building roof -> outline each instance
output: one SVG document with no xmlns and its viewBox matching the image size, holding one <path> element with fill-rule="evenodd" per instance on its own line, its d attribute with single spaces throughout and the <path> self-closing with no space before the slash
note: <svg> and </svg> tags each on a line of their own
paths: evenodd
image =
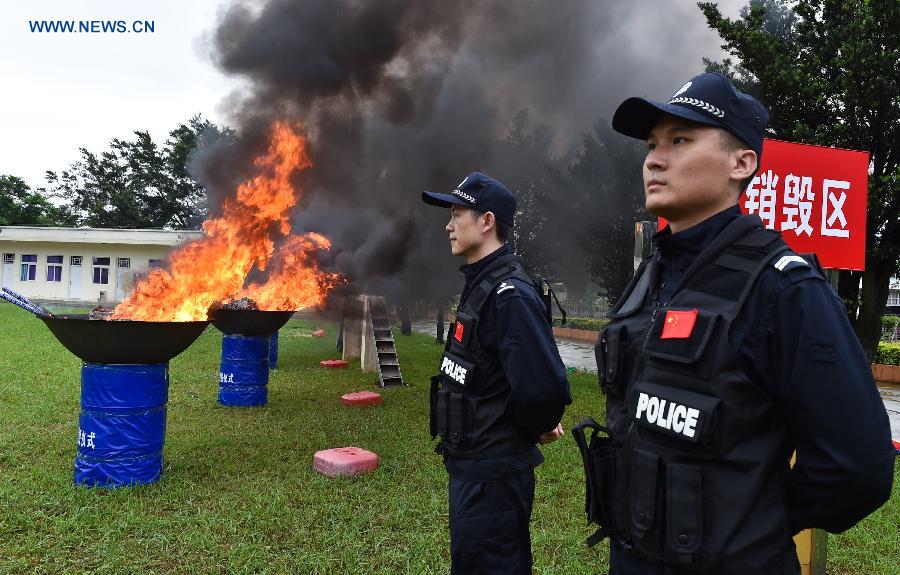
<svg viewBox="0 0 900 575">
<path fill-rule="evenodd" d="M 202 237 L 203 232 L 198 230 L 131 229 L 82 228 L 21 226 L 0 226 L 0 241 L 33 242 L 53 242 L 99 244 L 159 245 L 168 246 L 173 246 L 186 241 Z"/>
</svg>

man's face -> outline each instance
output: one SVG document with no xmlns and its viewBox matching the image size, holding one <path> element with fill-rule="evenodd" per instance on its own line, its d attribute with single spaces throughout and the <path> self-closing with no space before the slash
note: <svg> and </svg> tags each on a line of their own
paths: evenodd
<svg viewBox="0 0 900 575">
<path fill-rule="evenodd" d="M 476 252 L 484 241 L 480 219 L 471 208 L 454 205 L 450 207 L 450 220 L 446 227 L 450 239 L 451 253 L 456 256 L 462 256 L 466 257 Z"/>
<path fill-rule="evenodd" d="M 729 176 L 732 168 L 731 154 L 723 144 L 719 128 L 683 120 L 664 113 L 647 138 L 648 150 L 643 167 L 643 175 L 646 209 L 653 214 L 672 220 L 688 219 L 697 214 L 713 214 L 733 204 L 737 199 Z"/>
</svg>

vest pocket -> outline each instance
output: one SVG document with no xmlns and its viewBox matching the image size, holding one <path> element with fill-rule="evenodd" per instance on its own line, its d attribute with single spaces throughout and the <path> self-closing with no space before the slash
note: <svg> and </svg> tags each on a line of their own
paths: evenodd
<svg viewBox="0 0 900 575">
<path fill-rule="evenodd" d="M 656 547 L 655 542 L 649 540 L 647 534 L 652 531 L 656 520 L 658 489 L 658 476 L 660 464 L 659 457 L 651 452 L 640 449 L 634 449 L 631 453 L 630 486 L 629 511 L 631 532 L 636 544 L 642 548 L 648 547 L 652 549 Z"/>
<path fill-rule="evenodd" d="M 441 392 L 440 387 L 442 376 L 441 374 L 430 377 L 429 408 L 429 430 L 432 440 L 438 435 L 441 416 L 438 411 L 438 397 Z M 446 413 L 444 413 L 443 419 L 446 423 Z"/>
<path fill-rule="evenodd" d="M 468 349 L 471 340 L 475 333 L 477 320 L 472 316 L 462 312 L 458 312 L 454 323 L 452 327 L 450 340 L 453 347 L 454 351 Z"/>
<path fill-rule="evenodd" d="M 700 467 L 686 464 L 670 463 L 667 465 L 666 508 L 667 525 L 666 530 L 666 541 L 668 546 L 678 557 L 681 563 L 692 563 L 691 555 L 699 549 L 702 543 L 703 523 L 702 496 L 702 476 Z"/>
<path fill-rule="evenodd" d="M 433 435 L 440 435 L 442 441 L 454 448 L 461 448 L 467 443 L 470 426 L 467 419 L 469 414 L 466 398 L 461 394 L 442 389 L 434 389 L 431 404 L 431 431 Z"/>
<path fill-rule="evenodd" d="M 449 414 L 449 392 L 445 390 L 433 389 L 432 400 L 431 425 L 432 436 L 439 435 L 443 438 L 447 437 Z M 434 376 L 438 379 L 442 376 Z"/>
<path fill-rule="evenodd" d="M 671 308 L 661 308 L 657 313 L 645 347 L 645 353 L 649 360 L 648 368 L 656 367 L 668 371 L 673 371 L 707 379 L 710 375 L 711 361 L 703 359 L 707 354 L 710 341 L 717 341 L 714 335 L 720 322 L 720 315 L 694 309 L 690 310 Z"/>
<path fill-rule="evenodd" d="M 624 453 L 621 446 L 615 446 L 607 428 L 601 426 L 588 417 L 572 429 L 572 433 L 581 454 L 585 472 L 586 484 L 586 500 L 585 509 L 589 522 L 598 525 L 604 531 L 601 538 L 588 545 L 592 545 L 608 535 L 618 541 L 627 529 L 623 504 L 627 482 Z M 590 430 L 589 436 L 586 430 Z"/>
<path fill-rule="evenodd" d="M 592 440 L 588 488 L 591 492 L 587 509 L 589 520 L 597 524 L 607 527 L 610 531 L 614 531 L 614 525 L 610 513 L 610 503 L 612 499 L 610 491 L 615 485 L 616 476 L 615 471 L 615 452 L 608 444 L 595 446 Z"/>
<path fill-rule="evenodd" d="M 628 339 L 626 325 L 612 325 L 602 330 L 595 345 L 595 354 L 598 370 L 598 375 L 601 388 L 607 395 L 611 394 L 617 397 L 622 397 L 627 378 L 625 363 Z"/>
<path fill-rule="evenodd" d="M 465 416 L 466 411 L 465 406 L 466 401 L 462 394 L 450 392 L 449 394 L 449 427 L 448 432 L 445 438 L 451 445 L 456 446 L 463 445 L 466 439 Z"/>
</svg>

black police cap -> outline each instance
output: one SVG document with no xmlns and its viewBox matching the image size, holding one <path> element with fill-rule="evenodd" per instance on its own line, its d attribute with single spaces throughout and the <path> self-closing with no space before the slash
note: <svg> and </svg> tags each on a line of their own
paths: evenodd
<svg viewBox="0 0 900 575">
<path fill-rule="evenodd" d="M 449 194 L 426 191 L 422 193 L 422 200 L 426 203 L 442 207 L 457 205 L 473 208 L 483 212 L 491 211 L 498 220 L 513 227 L 516 208 L 516 199 L 506 186 L 500 182 L 480 172 L 472 172 Z"/>
<path fill-rule="evenodd" d="M 717 73 L 703 73 L 686 82 L 666 103 L 637 97 L 629 98 L 620 105 L 614 114 L 612 124 L 615 130 L 625 135 L 645 140 L 663 113 L 695 122 L 721 127 L 737 137 L 761 157 L 762 145 L 769 116 L 764 106 L 754 98 L 736 89 L 729 79 Z"/>
</svg>

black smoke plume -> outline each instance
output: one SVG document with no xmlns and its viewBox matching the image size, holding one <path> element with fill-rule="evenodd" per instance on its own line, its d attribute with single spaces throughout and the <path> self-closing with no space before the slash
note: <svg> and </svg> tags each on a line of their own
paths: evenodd
<svg viewBox="0 0 900 575">
<path fill-rule="evenodd" d="M 515 163 L 504 157 L 505 139 L 524 110 L 532 126 L 546 126 L 555 159 L 571 156 L 597 121 L 611 116 L 616 105 L 629 95 L 667 96 L 689 77 L 701 71 L 700 56 L 717 56 L 716 42 L 693 3 L 617 0 L 270 0 L 264 3 L 235 3 L 225 8 L 209 39 L 213 60 L 223 71 L 249 81 L 249 90 L 229 96 L 230 118 L 241 137 L 197 157 L 193 170 L 215 198 L 231 192 L 246 172 L 269 124 L 276 118 L 300 121 L 308 134 L 314 166 L 298 177 L 305 194 L 295 219 L 295 231 L 321 231 L 333 240 L 336 253 L 332 264 L 364 289 L 404 298 L 446 298 L 459 289 L 457 266 L 463 263 L 450 257 L 445 226 L 449 214 L 420 202 L 421 190 L 448 191 L 474 169 L 494 176 Z M 587 259 L 570 231 L 600 215 L 573 212 L 566 189 L 544 189 L 546 201 L 532 209 L 544 210 L 561 237 L 543 257 L 557 259 L 583 276 Z"/>
</svg>

